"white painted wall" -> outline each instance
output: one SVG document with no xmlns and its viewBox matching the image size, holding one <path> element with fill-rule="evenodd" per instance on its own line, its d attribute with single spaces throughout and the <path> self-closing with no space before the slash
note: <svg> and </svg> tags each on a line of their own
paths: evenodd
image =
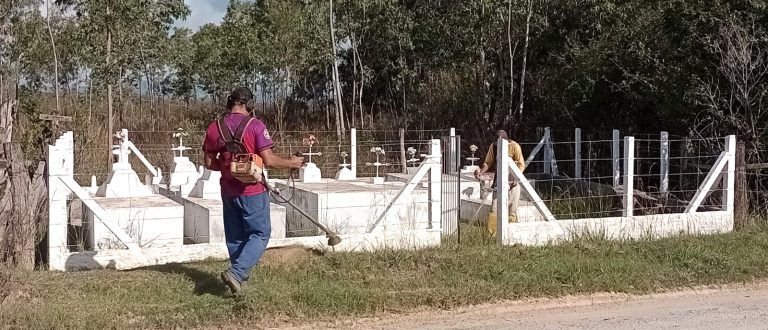
<svg viewBox="0 0 768 330">
<path fill-rule="evenodd" d="M 729 232 L 733 230 L 733 213 L 725 211 L 691 214 L 668 214 L 626 217 L 593 218 L 589 219 L 530 222 L 509 224 L 505 244 L 538 245 L 543 245 L 562 241 L 585 235 L 593 235 L 610 239 L 640 239 L 668 237 L 683 234 L 713 234 Z"/>
</svg>

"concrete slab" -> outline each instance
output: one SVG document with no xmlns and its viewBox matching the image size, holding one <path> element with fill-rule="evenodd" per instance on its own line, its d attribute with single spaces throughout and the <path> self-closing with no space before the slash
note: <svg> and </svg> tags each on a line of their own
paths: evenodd
<svg viewBox="0 0 768 330">
<path fill-rule="evenodd" d="M 111 217 L 102 221 L 113 221 L 138 243 L 139 247 L 155 247 L 178 246 L 183 244 L 183 206 L 166 197 L 157 195 L 143 197 L 127 198 L 111 198 L 95 197 L 93 198 Z M 124 245 L 94 215 L 88 208 L 83 208 L 87 243 L 93 250 L 123 249 Z"/>
<path fill-rule="evenodd" d="M 223 223 L 223 212 L 222 201 L 216 200 L 190 197 L 183 198 L 184 216 L 184 239 L 186 244 L 217 243 L 225 242 Z M 278 239 L 285 238 L 286 222 L 286 207 L 272 203 L 270 205 L 270 217 L 272 229 L 270 239 Z"/>
<path fill-rule="evenodd" d="M 509 245 L 515 244 L 530 245 L 543 245 L 585 236 L 584 235 L 602 237 L 608 239 L 654 239 L 684 234 L 698 235 L 723 233 L 733 231 L 733 212 L 717 211 L 715 212 L 704 212 L 689 214 L 666 214 L 626 217 L 616 217 L 570 220 L 543 221 L 509 224 L 508 231 L 504 242 Z"/>
<path fill-rule="evenodd" d="M 377 222 L 388 206 L 406 185 L 402 182 L 386 182 L 380 185 L 370 183 L 363 178 L 356 181 L 341 181 L 333 179 L 324 179 L 319 183 L 306 183 L 296 182 L 293 188 L 288 187 L 286 183 L 278 183 L 277 188 L 281 190 L 282 195 L 304 210 L 324 225 L 340 234 L 362 234 Z M 416 189 L 405 203 L 393 206 L 386 216 L 379 222 L 384 230 L 397 231 L 428 228 L 428 192 L 423 189 Z M 318 228 L 287 204 L 286 228 L 287 237 L 315 236 L 321 234 Z"/>
</svg>

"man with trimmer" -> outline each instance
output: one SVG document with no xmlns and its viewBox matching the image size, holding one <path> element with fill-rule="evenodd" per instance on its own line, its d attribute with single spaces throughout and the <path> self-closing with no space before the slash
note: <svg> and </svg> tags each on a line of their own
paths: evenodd
<svg viewBox="0 0 768 330">
<path fill-rule="evenodd" d="M 270 200 L 263 174 L 263 167 L 299 169 L 304 161 L 302 157 L 293 156 L 289 159 L 275 155 L 272 150 L 273 143 L 265 124 L 260 120 L 250 115 L 246 104 L 253 99 L 251 91 L 244 87 L 239 87 L 230 94 L 227 100 L 227 114 L 208 125 L 203 147 L 206 168 L 215 171 L 221 171 L 221 188 L 225 237 L 230 260 L 230 268 L 221 273 L 221 278 L 234 295 L 239 295 L 242 291 L 242 284 L 247 280 L 252 269 L 259 261 L 267 247 L 271 233 L 270 212 Z"/>
<path fill-rule="evenodd" d="M 494 189 L 493 200 L 486 225 L 488 233 L 492 235 L 496 233 L 496 218 L 495 214 L 497 193 L 506 191 L 509 195 L 509 222 L 517 222 L 517 208 L 521 190 L 516 178 L 510 172 L 509 188 L 503 189 L 497 187 L 498 178 L 494 177 L 492 189 Z M 508 148 L 509 156 L 515 163 L 522 173 L 525 169 L 525 162 L 520 145 L 514 141 L 510 140 L 507 134 L 503 129 L 496 132 L 496 139 L 504 139 L 508 141 Z M 475 177 L 479 179 L 481 175 L 487 172 L 495 172 L 497 160 L 495 155 L 496 149 L 496 141 L 489 146 L 482 168 L 475 171 Z"/>
</svg>

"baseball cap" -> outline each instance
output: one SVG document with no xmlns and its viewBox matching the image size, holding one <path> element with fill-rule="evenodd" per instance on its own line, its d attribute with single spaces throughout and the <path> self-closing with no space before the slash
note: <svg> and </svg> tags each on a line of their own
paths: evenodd
<svg viewBox="0 0 768 330">
<path fill-rule="evenodd" d="M 232 101 L 241 101 L 246 102 L 251 100 L 253 96 L 251 91 L 248 88 L 244 87 L 239 87 L 232 91 L 232 92 L 228 98 Z"/>
</svg>

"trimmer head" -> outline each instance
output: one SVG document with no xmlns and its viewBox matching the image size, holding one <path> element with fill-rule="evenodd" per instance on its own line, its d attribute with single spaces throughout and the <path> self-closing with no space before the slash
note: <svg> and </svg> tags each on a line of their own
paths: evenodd
<svg viewBox="0 0 768 330">
<path fill-rule="evenodd" d="M 340 237 L 334 234 L 335 235 L 329 235 L 328 238 L 328 245 L 330 246 L 334 246 L 340 244 L 342 240 Z"/>
</svg>

